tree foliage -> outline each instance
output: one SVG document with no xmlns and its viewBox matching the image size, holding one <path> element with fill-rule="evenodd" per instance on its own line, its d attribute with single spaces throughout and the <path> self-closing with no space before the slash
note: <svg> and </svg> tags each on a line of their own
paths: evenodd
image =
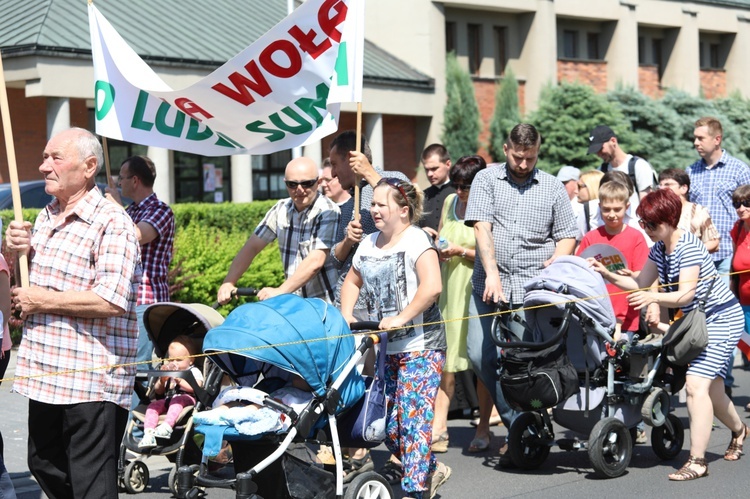
<svg viewBox="0 0 750 499">
<path fill-rule="evenodd" d="M 443 130 L 441 140 L 453 158 L 458 158 L 462 156 L 475 154 L 479 148 L 479 135 L 481 127 L 478 108 L 470 75 L 461 68 L 454 53 L 449 53 L 446 62 L 446 87 L 447 101 L 444 109 Z"/>
<path fill-rule="evenodd" d="M 495 106 L 492 119 L 490 126 L 490 141 L 488 145 L 488 150 L 494 161 L 499 162 L 505 161 L 505 156 L 503 152 L 503 146 L 511 129 L 521 121 L 518 94 L 518 82 L 512 70 L 509 67 L 505 72 L 502 80 L 498 80 L 495 98 Z"/>
</svg>

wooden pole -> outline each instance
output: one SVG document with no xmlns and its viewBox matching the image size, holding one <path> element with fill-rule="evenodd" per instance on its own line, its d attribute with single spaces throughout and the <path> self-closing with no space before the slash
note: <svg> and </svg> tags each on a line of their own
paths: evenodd
<svg viewBox="0 0 750 499">
<path fill-rule="evenodd" d="M 360 190 L 361 176 L 356 174 L 355 178 L 354 195 L 354 220 L 358 222 L 360 221 Z M 362 116 L 362 103 L 358 101 L 357 106 L 356 131 L 356 141 L 355 149 L 358 153 L 361 148 L 361 138 Z"/>
<path fill-rule="evenodd" d="M 14 220 L 17 222 L 23 222 L 23 217 L 20 190 L 12 131 L 8 99 L 1 53 L 0 54 L 0 115 L 2 115 L 2 120 L 6 150 L 8 159 L 9 178 L 11 185 L 11 190 L 14 212 Z M 18 260 L 18 267 L 21 283 L 21 287 L 29 287 L 29 277 L 28 260 L 27 255 L 19 255 Z"/>
<path fill-rule="evenodd" d="M 102 141 L 103 151 L 105 166 L 105 170 L 107 178 L 107 182 L 110 188 L 115 188 L 114 181 L 112 177 L 111 170 L 110 161 L 108 151 L 108 145 L 106 137 L 102 137 Z"/>
</svg>

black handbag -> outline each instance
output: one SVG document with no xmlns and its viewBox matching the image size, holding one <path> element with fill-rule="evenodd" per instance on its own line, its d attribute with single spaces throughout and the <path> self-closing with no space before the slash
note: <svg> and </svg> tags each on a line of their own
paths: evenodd
<svg viewBox="0 0 750 499">
<path fill-rule="evenodd" d="M 698 306 L 671 324 L 662 342 L 668 362 L 683 367 L 696 358 L 707 347 L 709 342 L 706 319 L 705 305 L 718 276 L 715 276 L 704 296 L 698 302 Z"/>
<path fill-rule="evenodd" d="M 553 407 L 580 391 L 578 374 L 569 359 L 563 342 L 541 350 L 519 349 L 508 349 L 504 350 L 501 370 L 500 381 L 504 396 L 509 405 L 519 411 L 536 411 Z"/>
</svg>

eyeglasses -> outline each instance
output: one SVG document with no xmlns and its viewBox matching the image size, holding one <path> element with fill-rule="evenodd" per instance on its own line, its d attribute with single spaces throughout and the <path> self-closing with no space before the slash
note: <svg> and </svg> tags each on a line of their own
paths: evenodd
<svg viewBox="0 0 750 499">
<path fill-rule="evenodd" d="M 404 189 L 401 185 L 401 180 L 393 177 L 384 177 L 377 183 L 377 187 L 382 184 L 386 184 L 399 191 L 398 192 L 402 195 L 405 200 L 408 199 Z"/>
<path fill-rule="evenodd" d="M 296 181 L 286 180 L 284 181 L 287 187 L 293 190 L 300 186 L 306 189 L 312 188 L 318 182 L 318 178 L 314 178 L 316 179 L 301 181 Z"/>
<path fill-rule="evenodd" d="M 451 185 L 457 190 L 469 191 L 471 188 L 471 184 L 463 184 L 452 182 Z"/>
<path fill-rule="evenodd" d="M 640 221 L 639 219 L 639 224 L 641 228 L 648 230 L 652 232 L 656 230 L 658 226 L 659 225 L 652 222 L 648 222 L 641 219 Z"/>
<path fill-rule="evenodd" d="M 745 199 L 747 200 L 737 201 L 733 201 L 733 205 L 735 209 L 739 209 L 741 206 L 746 208 L 750 208 L 750 199 Z"/>
</svg>

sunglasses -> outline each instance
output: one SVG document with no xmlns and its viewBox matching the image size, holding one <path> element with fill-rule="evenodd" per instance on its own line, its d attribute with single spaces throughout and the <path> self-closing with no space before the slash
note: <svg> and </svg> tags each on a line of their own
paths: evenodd
<svg viewBox="0 0 750 499">
<path fill-rule="evenodd" d="M 469 191 L 471 188 L 471 184 L 463 184 L 452 182 L 451 185 L 457 190 Z"/>
<path fill-rule="evenodd" d="M 297 181 L 285 180 L 284 182 L 289 189 L 296 189 L 299 185 L 306 189 L 311 188 L 317 184 L 319 178 L 314 178 L 316 179 L 301 181 Z"/>
<path fill-rule="evenodd" d="M 741 206 L 746 208 L 750 208 L 750 200 L 744 200 L 742 201 L 733 201 L 733 205 L 735 209 L 739 209 Z"/>
<path fill-rule="evenodd" d="M 399 179 L 392 177 L 383 177 L 377 184 L 378 186 L 382 184 L 386 184 L 392 187 L 398 191 L 402 195 L 405 200 L 408 199 L 404 189 L 401 185 L 401 181 Z"/>
<path fill-rule="evenodd" d="M 652 232 L 656 230 L 658 226 L 659 225 L 651 222 L 644 221 L 643 219 L 639 220 L 639 224 L 641 228 L 648 230 Z"/>
</svg>

